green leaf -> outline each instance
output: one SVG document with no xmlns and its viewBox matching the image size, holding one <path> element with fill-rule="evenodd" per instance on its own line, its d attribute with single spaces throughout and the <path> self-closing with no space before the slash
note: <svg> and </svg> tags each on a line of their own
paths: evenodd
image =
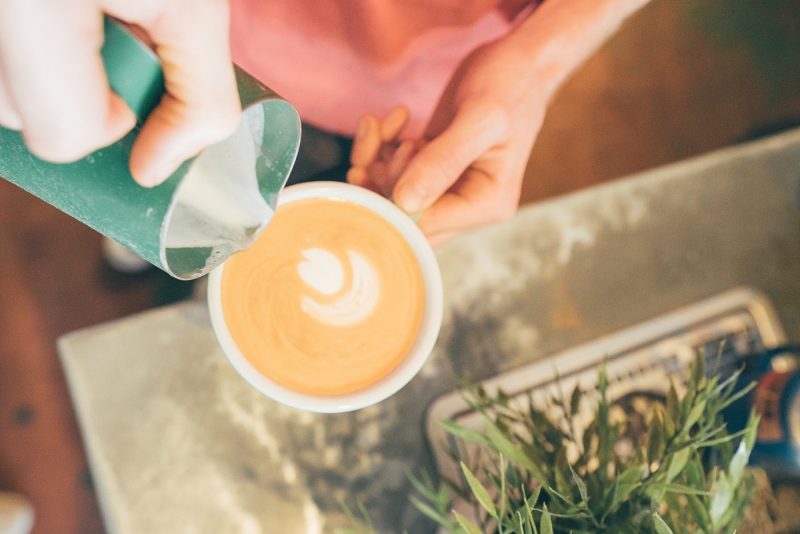
<svg viewBox="0 0 800 534">
<path fill-rule="evenodd" d="M 563 448 L 559 450 L 559 455 L 556 461 L 556 464 L 552 470 L 554 476 L 555 488 L 562 494 L 572 494 L 572 488 L 571 477 L 569 473 L 570 466 L 569 466 L 564 449 Z"/>
<path fill-rule="evenodd" d="M 663 417 L 663 413 L 658 405 L 657 405 L 651 424 L 651 428 L 647 438 L 648 442 L 647 451 L 647 457 L 649 462 L 660 460 L 664 449 L 665 443 L 663 431 L 664 422 Z"/>
<path fill-rule="evenodd" d="M 724 435 L 718 438 L 704 441 L 699 445 L 702 447 L 707 448 L 730 442 L 741 437 L 745 436 L 747 429 L 745 429 L 738 432 L 731 434 Z"/>
<path fill-rule="evenodd" d="M 693 516 L 698 526 L 703 527 L 703 530 L 707 530 L 707 527 L 711 525 L 712 521 L 708 511 L 698 496 L 692 495 L 686 495 L 686 497 L 689 509 Z"/>
<path fill-rule="evenodd" d="M 702 443 L 708 441 L 715 436 L 720 435 L 726 435 L 725 432 L 727 428 L 727 424 L 723 422 L 718 425 L 695 435 L 693 438 L 697 440 L 698 446 L 702 446 Z"/>
<path fill-rule="evenodd" d="M 738 447 L 729 464 L 728 473 L 729 480 L 731 487 L 737 487 L 741 480 L 750 455 L 744 439 L 743 438 L 740 442 Z"/>
<path fill-rule="evenodd" d="M 643 463 L 638 465 L 634 465 L 628 468 L 617 477 L 620 485 L 627 484 L 636 484 L 640 483 L 647 473 L 647 466 Z"/>
<path fill-rule="evenodd" d="M 760 421 L 760 416 L 756 414 L 755 409 L 751 409 L 747 424 L 745 429 L 744 436 L 748 453 L 752 452 L 757 436 L 757 431 Z"/>
<path fill-rule="evenodd" d="M 709 495 L 709 492 L 704 489 L 697 488 L 689 486 L 684 484 L 674 483 L 670 483 L 668 484 L 657 484 L 655 485 L 660 486 L 667 492 L 689 495 L 695 495 L 704 496 Z"/>
<path fill-rule="evenodd" d="M 711 393 L 712 395 L 718 392 L 718 384 L 720 376 L 717 374 L 708 375 L 707 373 L 706 380 L 702 384 L 702 390 L 707 394 Z"/>
<path fill-rule="evenodd" d="M 582 397 L 582 392 L 578 384 L 576 384 L 571 395 L 570 402 L 570 413 L 573 417 L 577 414 L 580 406 L 580 401 Z"/>
<path fill-rule="evenodd" d="M 483 433 L 467 428 L 459 424 L 452 420 L 443 420 L 439 422 L 443 428 L 449 433 L 466 442 L 471 442 L 489 446 L 489 441 Z"/>
<path fill-rule="evenodd" d="M 601 394 L 601 397 L 604 396 L 608 386 L 607 372 L 606 367 L 606 360 L 604 359 L 600 365 L 598 371 L 598 389 Z"/>
<path fill-rule="evenodd" d="M 568 465 L 569 469 L 571 473 L 573 482 L 577 486 L 582 502 L 588 505 L 589 498 L 587 488 L 585 482 L 581 478 L 575 471 L 571 465 Z"/>
<path fill-rule="evenodd" d="M 697 402 L 691 409 L 688 416 L 685 424 L 685 428 L 688 429 L 695 425 L 700 419 L 704 415 L 706 407 L 706 400 L 704 399 Z"/>
<path fill-rule="evenodd" d="M 481 529 L 468 519 L 459 513 L 455 509 L 452 512 L 457 522 L 462 529 L 468 534 L 482 534 Z"/>
<path fill-rule="evenodd" d="M 576 504 L 569 498 L 561 493 L 555 488 L 551 486 L 545 486 L 544 491 L 553 499 L 560 500 L 563 504 L 562 508 L 566 507 L 572 509 L 572 508 L 577 509 Z"/>
<path fill-rule="evenodd" d="M 371 517 L 364 505 L 359 499 L 357 504 L 360 515 L 358 519 L 351 509 L 344 500 L 339 500 L 339 505 L 342 510 L 354 527 L 340 528 L 336 530 L 336 534 L 375 534 L 375 529 L 372 523 Z"/>
<path fill-rule="evenodd" d="M 619 494 L 619 479 L 615 478 L 611 484 L 603 489 L 603 494 L 601 503 L 597 510 L 602 511 L 599 522 L 604 523 L 609 514 L 615 511 L 617 506 L 621 501 L 618 496 Z"/>
<path fill-rule="evenodd" d="M 652 516 L 654 527 L 657 534 L 673 534 L 672 530 L 666 522 L 662 519 L 658 513 L 654 512 Z"/>
<path fill-rule="evenodd" d="M 367 532 L 373 532 L 375 531 L 373 523 L 370 515 L 363 502 L 363 501 L 359 500 L 357 504 L 359 510 L 363 519 L 366 524 Z"/>
<path fill-rule="evenodd" d="M 730 506 L 719 522 L 719 530 L 725 530 L 726 525 L 729 525 L 741 512 L 734 507 Z M 732 534 L 736 534 L 736 530 L 734 529 Z"/>
<path fill-rule="evenodd" d="M 504 457 L 501 453 L 499 456 L 500 486 L 499 490 L 500 508 L 500 517 L 505 516 L 509 496 L 507 492 L 506 477 L 506 466 Z"/>
<path fill-rule="evenodd" d="M 472 473 L 463 461 L 461 463 L 461 469 L 473 494 L 480 505 L 493 517 L 497 518 L 497 512 L 494 504 L 486 489 L 483 486 Z"/>
<path fill-rule="evenodd" d="M 613 433 L 609 423 L 609 404 L 607 396 L 607 390 L 608 384 L 605 361 L 604 360 L 599 369 L 598 387 L 600 398 L 598 404 L 596 420 L 598 424 L 598 458 L 599 462 L 598 473 L 602 480 L 606 479 L 608 471 L 608 466 L 610 462 L 613 444 Z"/>
<path fill-rule="evenodd" d="M 700 459 L 696 457 L 691 459 L 687 464 L 685 470 L 689 484 L 695 487 L 705 487 L 705 474 Z"/>
<path fill-rule="evenodd" d="M 642 485 L 642 481 L 647 472 L 647 466 L 644 464 L 630 466 L 617 478 L 618 486 L 617 494 L 614 500 L 619 503 L 623 501 L 635 490 Z"/>
<path fill-rule="evenodd" d="M 524 534 L 526 530 L 525 528 L 525 524 L 523 521 L 523 517 L 519 511 L 516 511 L 512 516 L 512 522 L 514 531 L 520 534 Z"/>
<path fill-rule="evenodd" d="M 447 516 L 435 509 L 427 503 L 424 502 L 412 495 L 409 498 L 413 506 L 423 514 L 447 529 L 452 527 L 452 523 Z"/>
<path fill-rule="evenodd" d="M 719 407 L 719 410 L 722 410 L 748 394 L 751 393 L 750 392 L 757 383 L 753 382 L 729 396 L 726 396 L 724 400 Z"/>
<path fill-rule="evenodd" d="M 690 447 L 685 447 L 677 452 L 673 455 L 669 465 L 666 477 L 666 482 L 672 482 L 684 469 L 692 451 Z"/>
<path fill-rule="evenodd" d="M 673 382 L 671 381 L 667 396 L 667 418 L 673 425 L 673 432 L 668 434 L 667 437 L 671 437 L 674 432 L 674 425 L 676 425 L 679 417 L 679 403 L 676 390 Z"/>
<path fill-rule="evenodd" d="M 715 527 L 719 524 L 720 520 L 727 510 L 731 503 L 733 496 L 732 489 L 728 483 L 727 477 L 724 476 L 724 473 L 720 473 L 720 477 L 717 481 L 718 485 L 712 497 L 709 508 L 709 512 L 712 522 Z"/>
<path fill-rule="evenodd" d="M 544 504 L 539 526 L 540 534 L 553 534 L 553 529 L 551 517 L 546 504 Z"/>
<path fill-rule="evenodd" d="M 678 424 L 676 424 L 676 430 L 680 433 L 683 429 L 682 422 L 684 423 L 688 416 L 688 414 L 693 402 L 693 396 L 697 393 L 691 387 L 691 383 L 688 389 L 681 400 L 680 405 L 680 417 L 678 420 Z"/>
<path fill-rule="evenodd" d="M 703 380 L 706 376 L 706 355 L 702 352 L 696 356 L 693 363 L 691 367 L 691 374 L 692 374 L 690 383 L 696 387 L 700 386 Z"/>
<path fill-rule="evenodd" d="M 521 448 L 511 442 L 500 430 L 495 423 L 487 418 L 486 434 L 493 447 L 500 453 L 504 455 L 509 461 L 525 468 L 540 482 L 547 480 L 540 468 L 534 463 L 530 459 Z"/>
<path fill-rule="evenodd" d="M 736 383 L 740 377 L 744 370 L 744 367 L 740 367 L 733 372 L 728 375 L 717 387 L 715 392 L 720 393 L 721 398 L 727 399 L 736 387 Z"/>
<path fill-rule="evenodd" d="M 533 510 L 540 495 L 542 487 L 541 485 L 537 486 L 533 493 L 530 497 L 527 497 L 524 485 L 521 488 L 521 493 L 523 497 L 523 504 L 525 508 L 528 525 L 530 526 L 534 534 L 539 534 L 533 516 Z"/>
<path fill-rule="evenodd" d="M 430 476 L 426 471 L 422 471 L 421 476 L 424 480 L 421 480 L 414 475 L 411 471 L 407 471 L 406 476 L 411 483 L 414 489 L 429 501 L 436 502 L 439 500 L 439 494 L 441 490 L 437 492 L 433 486 L 433 482 L 431 481 Z"/>
</svg>

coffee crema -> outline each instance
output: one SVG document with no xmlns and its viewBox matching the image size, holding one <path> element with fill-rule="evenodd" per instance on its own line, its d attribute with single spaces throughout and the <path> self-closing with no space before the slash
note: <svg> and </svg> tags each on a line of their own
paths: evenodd
<svg viewBox="0 0 800 534">
<path fill-rule="evenodd" d="M 221 304 L 226 325 L 239 350 L 259 372 L 278 384 L 300 393 L 319 396 L 343 395 L 367 388 L 388 375 L 406 358 L 414 344 L 423 318 L 425 302 L 424 280 L 414 252 L 397 229 L 370 209 L 351 202 L 329 199 L 305 199 L 281 206 L 264 234 L 251 248 L 232 257 L 226 262 L 221 281 Z"/>
</svg>

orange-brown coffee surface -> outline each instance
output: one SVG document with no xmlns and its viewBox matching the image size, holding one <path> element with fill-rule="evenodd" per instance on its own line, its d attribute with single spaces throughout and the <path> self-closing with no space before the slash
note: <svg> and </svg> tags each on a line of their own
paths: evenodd
<svg viewBox="0 0 800 534">
<path fill-rule="evenodd" d="M 280 207 L 265 233 L 250 249 L 236 255 L 226 262 L 222 279 L 221 296 L 224 318 L 232 337 L 242 354 L 266 377 L 283 386 L 301 393 L 324 396 L 342 395 L 363 389 L 379 381 L 393 371 L 407 355 L 415 342 L 424 311 L 424 281 L 414 253 L 402 236 L 391 224 L 367 208 L 349 202 L 325 199 L 312 199 L 293 202 Z"/>
</svg>

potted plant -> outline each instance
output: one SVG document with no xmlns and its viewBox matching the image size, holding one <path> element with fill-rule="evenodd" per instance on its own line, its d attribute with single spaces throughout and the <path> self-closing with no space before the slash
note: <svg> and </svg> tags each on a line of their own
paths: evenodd
<svg viewBox="0 0 800 534">
<path fill-rule="evenodd" d="M 609 400 L 607 374 L 601 365 L 596 386 L 586 390 L 576 387 L 568 396 L 560 391 L 542 404 L 530 400 L 521 407 L 501 391 L 492 396 L 478 386 L 464 392 L 472 407 L 483 415 L 484 429 L 478 432 L 446 419 L 442 423 L 458 444 L 450 455 L 460 465 L 461 477 L 433 482 L 430 476 L 410 477 L 418 494 L 411 497 L 414 506 L 449 532 L 510 534 L 595 533 L 706 533 L 734 532 L 744 515 L 754 486 L 752 474 L 746 468 L 756 436 L 758 417 L 751 413 L 743 431 L 728 434 L 721 412 L 753 387 L 737 388 L 738 372 L 724 378 L 706 373 L 706 356 L 696 356 L 681 395 L 672 383 L 664 402 L 652 403 L 639 421 L 615 413 L 616 405 Z M 582 404 L 594 415 L 588 424 L 578 422 Z M 479 454 L 465 454 L 469 446 Z M 363 527 L 345 532 L 365 532 Z"/>
</svg>

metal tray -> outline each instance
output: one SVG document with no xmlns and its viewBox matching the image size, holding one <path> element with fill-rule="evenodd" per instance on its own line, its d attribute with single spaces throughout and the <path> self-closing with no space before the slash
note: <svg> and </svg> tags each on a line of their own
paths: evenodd
<svg viewBox="0 0 800 534">
<path fill-rule="evenodd" d="M 558 353 L 486 380 L 482 384 L 490 394 L 502 389 L 515 402 L 525 405 L 529 398 L 541 402 L 550 392 L 558 394 L 559 380 L 563 391 L 568 392 L 578 383 L 584 388 L 594 387 L 597 379 L 597 367 L 605 358 L 609 382 L 608 397 L 618 402 L 630 396 L 657 397 L 665 395 L 672 379 L 679 389 L 685 381 L 689 365 L 698 350 L 704 350 L 710 359 L 719 356 L 722 367 L 735 368 L 740 357 L 759 350 L 784 343 L 786 336 L 771 303 L 762 294 L 747 288 L 737 288 L 585 344 Z M 464 426 L 479 430 L 482 426 L 482 416 L 471 409 L 458 390 L 434 400 L 426 417 L 426 432 L 439 473 L 456 480 L 461 473 L 449 454 L 458 444 L 438 423 L 443 419 L 452 419 Z M 579 412 L 578 419 L 588 422 L 593 413 L 587 406 Z M 471 455 L 469 448 L 458 452 L 467 457 Z"/>
</svg>

